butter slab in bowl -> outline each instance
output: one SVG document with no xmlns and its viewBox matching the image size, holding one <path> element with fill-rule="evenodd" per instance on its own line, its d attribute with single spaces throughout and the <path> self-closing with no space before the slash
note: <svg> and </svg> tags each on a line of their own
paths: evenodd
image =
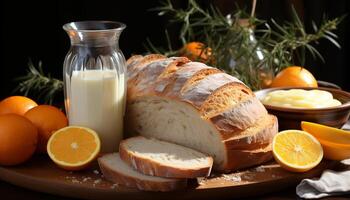
<svg viewBox="0 0 350 200">
<path fill-rule="evenodd" d="M 306 121 L 318 123 L 338 128 L 340 128 L 348 121 L 350 113 L 350 93 L 342 90 L 322 87 L 315 88 L 305 87 L 278 87 L 276 88 L 272 88 L 264 89 L 254 92 L 258 99 L 262 101 L 270 92 L 281 90 L 301 89 L 309 91 L 310 90 L 317 90 L 326 91 L 332 94 L 333 98 L 341 102 L 341 105 L 319 108 L 311 108 L 291 107 L 274 104 L 275 105 L 270 105 L 266 103 L 263 103 L 266 108 L 268 112 L 278 117 L 279 127 L 280 130 L 293 129 L 300 129 L 300 121 Z M 318 100 L 316 95 L 315 102 Z M 287 96 L 284 98 L 288 98 Z"/>
</svg>

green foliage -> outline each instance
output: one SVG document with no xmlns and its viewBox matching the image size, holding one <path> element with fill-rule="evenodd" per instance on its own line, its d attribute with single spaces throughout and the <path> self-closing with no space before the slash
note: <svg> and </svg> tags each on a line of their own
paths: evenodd
<svg viewBox="0 0 350 200">
<path fill-rule="evenodd" d="M 204 9 L 194 0 L 188 0 L 187 8 L 183 9 L 175 8 L 170 0 L 163 0 L 161 6 L 152 10 L 158 12 L 159 17 L 165 15 L 170 16 L 170 22 L 180 24 L 181 28 L 179 34 L 179 39 L 184 45 L 192 41 L 198 41 L 203 43 L 202 53 L 206 52 L 209 46 L 211 50 L 211 57 L 206 60 L 207 64 L 215 66 L 240 79 L 254 90 L 261 88 L 264 79 L 270 79 L 283 68 L 290 65 L 299 63 L 302 67 L 304 65 L 306 52 L 309 52 L 314 58 L 323 60 L 322 56 L 315 47 L 318 41 L 322 39 L 329 40 L 331 43 L 340 48 L 340 46 L 337 41 L 337 37 L 332 31 L 336 30 L 338 24 L 342 21 L 343 17 L 328 20 L 324 19 L 318 27 L 313 21 L 313 33 L 307 33 L 303 24 L 292 7 L 293 21 L 279 24 L 272 19 L 268 22 L 256 18 L 252 15 L 247 14 L 244 10 L 238 8 L 225 17 L 216 7 L 210 5 L 209 9 Z M 63 90 L 64 85 L 62 81 L 45 74 L 44 74 L 41 61 L 36 68 L 30 60 L 28 65 L 29 69 L 26 75 L 17 79 L 20 85 L 14 90 L 20 92 L 26 95 L 36 95 L 37 99 L 42 99 L 47 103 L 51 104 L 57 94 Z M 177 56 L 181 54 L 181 50 L 174 49 L 166 29 L 165 34 L 167 41 L 167 47 L 155 47 L 149 39 L 146 44 L 147 50 L 151 53 L 160 53 L 169 56 Z"/>
<path fill-rule="evenodd" d="M 308 51 L 314 58 L 323 60 L 323 58 L 314 45 L 322 38 L 327 39 L 336 46 L 340 48 L 340 45 L 336 42 L 337 37 L 332 31 L 336 29 L 343 17 L 330 20 L 324 19 L 318 28 L 313 22 L 313 33 L 307 33 L 303 24 L 299 18 L 294 8 L 292 6 L 293 21 L 279 24 L 273 19 L 269 22 L 255 18 L 239 8 L 225 17 L 216 7 L 212 6 L 204 11 L 195 0 L 188 0 L 188 4 L 185 9 L 175 8 L 170 0 L 165 0 L 160 7 L 154 9 L 161 16 L 166 15 L 170 17 L 170 22 L 181 24 L 181 29 L 179 33 L 179 38 L 183 45 L 192 41 L 199 41 L 205 44 L 202 49 L 203 52 L 208 47 L 212 48 L 211 58 L 207 60 L 207 64 L 214 66 L 238 77 L 253 89 L 260 89 L 266 74 L 272 73 L 271 77 L 285 67 L 297 63 L 303 66 L 305 62 L 305 55 Z M 148 50 L 155 53 L 160 53 L 170 56 L 174 56 L 179 55 L 179 50 L 172 49 L 170 40 L 168 38 L 168 49 L 164 48 L 157 48 L 148 40 Z M 235 65 L 230 64 L 234 61 Z"/>
<path fill-rule="evenodd" d="M 42 63 L 40 60 L 36 68 L 33 63 L 30 59 L 28 65 L 28 70 L 26 75 L 18 78 L 15 80 L 19 83 L 17 87 L 14 91 L 22 93 L 26 96 L 31 95 L 35 95 L 37 99 L 43 100 L 43 102 L 48 104 L 52 104 L 55 97 L 58 93 L 63 91 L 64 86 L 63 81 L 54 78 L 49 74 L 44 74 L 42 67 Z"/>
</svg>

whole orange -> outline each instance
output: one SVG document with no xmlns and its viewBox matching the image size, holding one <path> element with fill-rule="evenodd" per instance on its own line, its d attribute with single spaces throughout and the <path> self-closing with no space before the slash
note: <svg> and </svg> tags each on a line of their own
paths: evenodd
<svg viewBox="0 0 350 200">
<path fill-rule="evenodd" d="M 270 87 L 318 87 L 317 81 L 315 78 L 309 71 L 302 67 L 298 66 L 291 66 L 284 69 L 276 75 L 271 84 Z"/>
<path fill-rule="evenodd" d="M 29 110 L 34 107 L 38 104 L 34 101 L 26 97 L 22 96 L 12 96 L 7 98 L 6 98 L 0 102 L 0 115 L 2 114 L 15 113 L 13 114 L 23 115 Z"/>
<path fill-rule="evenodd" d="M 41 153 L 45 153 L 47 152 L 46 148 L 47 142 L 53 133 L 57 130 L 67 126 L 68 125 L 68 121 L 64 113 L 62 112 L 57 108 L 53 106 L 47 105 L 39 105 L 26 112 L 24 116 L 28 119 L 38 128 L 39 138 L 37 151 Z"/>
<path fill-rule="evenodd" d="M 182 56 L 188 57 L 190 60 L 194 60 L 207 61 L 208 59 L 211 55 L 211 48 L 203 48 L 205 47 L 203 43 L 199 42 L 188 42 L 183 48 L 181 52 Z"/>
<path fill-rule="evenodd" d="M 38 136 L 38 131 L 36 127 L 26 118 L 22 116 L 15 114 L 5 114 L 0 116 L 0 165 L 4 165 L 9 166 L 20 164 L 28 160 L 33 154 L 37 146 Z"/>
</svg>

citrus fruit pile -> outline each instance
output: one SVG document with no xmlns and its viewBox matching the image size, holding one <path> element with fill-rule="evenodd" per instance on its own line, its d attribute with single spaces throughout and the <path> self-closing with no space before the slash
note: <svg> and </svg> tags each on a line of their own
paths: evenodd
<svg viewBox="0 0 350 200">
<path fill-rule="evenodd" d="M 99 152 L 100 148 L 100 141 L 97 134 L 93 130 L 82 127 L 72 127 L 68 126 L 68 120 L 64 113 L 59 109 L 50 105 L 39 105 L 34 101 L 26 97 L 20 96 L 12 96 L 5 99 L 0 102 L 0 165 L 9 166 L 17 165 L 26 162 L 32 157 L 34 153 L 48 154 L 56 164 L 64 169 L 73 170 L 79 170 L 85 168 L 89 163 L 95 159 Z"/>
<path fill-rule="evenodd" d="M 29 120 L 22 116 L 15 114 L 7 114 L 3 115 L 0 115 L 0 165 L 5 165 L 7 166 L 20 164 L 28 160 L 32 155 L 35 151 L 37 145 L 38 139 L 38 133 L 37 129 Z"/>
<path fill-rule="evenodd" d="M 38 131 L 38 142 L 37 151 L 41 153 L 46 153 L 46 146 L 47 142 L 53 133 L 55 131 L 68 125 L 68 122 L 66 117 L 58 108 L 48 105 L 40 105 L 31 109 L 24 114 L 24 116 L 28 119 L 37 127 Z"/>
</svg>

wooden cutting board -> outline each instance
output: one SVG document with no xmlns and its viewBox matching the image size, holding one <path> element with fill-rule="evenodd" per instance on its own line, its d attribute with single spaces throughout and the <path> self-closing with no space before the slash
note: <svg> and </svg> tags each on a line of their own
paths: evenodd
<svg viewBox="0 0 350 200">
<path fill-rule="evenodd" d="M 238 172 L 229 174 L 215 174 L 210 177 L 205 179 L 191 180 L 188 189 L 182 191 L 170 192 L 144 192 L 111 183 L 105 180 L 99 170 L 97 163 L 94 163 L 89 169 L 79 172 L 69 172 L 60 169 L 45 156 L 36 156 L 27 163 L 16 167 L 0 167 L 0 179 L 11 183 L 15 185 L 41 192 L 70 197 L 89 199 L 146 199 L 150 198 L 154 199 L 165 199 L 169 200 L 174 199 L 228 199 L 260 195 L 278 190 L 290 186 L 295 186 L 301 179 L 319 176 L 324 169 L 336 167 L 337 162 L 333 161 L 324 161 L 317 167 L 306 173 L 294 173 L 288 172 L 280 168 L 278 164 L 272 162 L 261 166 Z"/>
</svg>

